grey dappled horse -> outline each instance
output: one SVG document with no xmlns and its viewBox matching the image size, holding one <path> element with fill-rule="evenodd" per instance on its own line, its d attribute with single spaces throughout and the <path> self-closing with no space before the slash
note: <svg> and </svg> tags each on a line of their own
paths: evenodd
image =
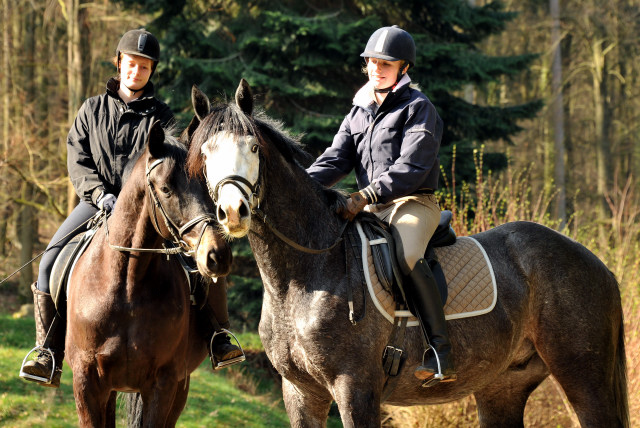
<svg viewBox="0 0 640 428">
<path fill-rule="evenodd" d="M 190 173 L 205 174 L 217 207 L 218 220 L 230 237 L 241 237 L 247 235 L 264 282 L 264 297 L 259 332 L 268 357 L 283 378 L 283 396 L 292 427 L 324 427 L 332 400 L 337 403 L 344 427 L 379 427 L 381 398 L 386 379 L 382 364 L 382 353 L 389 341 L 392 325 L 376 311 L 368 295 L 364 296 L 358 267 L 342 244 L 332 247 L 342 232 L 343 221 L 335 213 L 335 205 L 344 203 L 344 197 L 313 182 L 299 162 L 306 154 L 269 119 L 253 112 L 253 99 L 249 86 L 243 79 L 236 93 L 236 102 L 210 107 L 207 97 L 194 87 L 193 97 L 196 114 L 188 162 Z M 513 222 L 473 236 L 483 245 L 495 271 L 499 299 L 494 309 L 486 315 L 448 321 L 458 380 L 424 389 L 412 373 L 422 357 L 423 343 L 419 327 L 408 328 L 404 346 L 409 356 L 386 403 L 400 406 L 444 403 L 474 394 L 482 427 L 523 426 L 523 414 L 529 394 L 550 374 L 561 384 L 583 427 L 629 427 L 622 309 L 617 281 L 607 267 L 582 245 L 546 227 L 530 222 Z M 365 316 L 353 326 L 349 319 L 349 288 L 353 296 L 356 314 Z M 320 249 L 333 248 L 313 254 L 296 249 L 295 245 Z"/>
</svg>

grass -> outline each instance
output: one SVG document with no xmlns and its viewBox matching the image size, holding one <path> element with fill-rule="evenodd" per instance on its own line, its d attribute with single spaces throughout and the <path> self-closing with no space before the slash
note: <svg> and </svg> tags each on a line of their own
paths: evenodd
<svg viewBox="0 0 640 428">
<path fill-rule="evenodd" d="M 193 374 L 188 401 L 177 426 L 182 427 L 235 427 L 240 426 L 263 427 L 288 427 L 289 423 L 282 401 L 278 383 L 265 370 L 266 358 L 256 348 L 259 344 L 259 338 L 253 333 L 239 335 L 240 342 L 244 344 L 252 357 L 242 365 L 231 367 L 219 372 L 213 372 L 207 359 Z M 0 426 L 23 427 L 77 427 L 77 419 L 73 394 L 71 369 L 65 364 L 60 389 L 44 388 L 18 378 L 19 368 L 23 358 L 32 347 L 35 328 L 33 318 L 14 318 L 8 313 L 0 313 L 0 320 L 0 400 Z M 123 398 L 118 396 L 118 426 L 126 426 Z M 330 428 L 340 426 L 339 421 L 333 416 L 329 423 Z"/>
</svg>

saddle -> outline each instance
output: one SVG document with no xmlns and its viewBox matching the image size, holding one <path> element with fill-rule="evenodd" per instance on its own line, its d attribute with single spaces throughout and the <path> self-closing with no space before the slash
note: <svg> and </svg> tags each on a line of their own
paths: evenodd
<svg viewBox="0 0 640 428">
<path fill-rule="evenodd" d="M 395 297 L 397 301 L 406 302 L 402 288 L 402 276 L 395 255 L 394 243 L 398 238 L 387 224 L 374 217 L 361 217 L 362 230 L 369 242 L 376 273 L 379 281 L 384 289 Z M 427 247 L 424 257 L 436 279 L 442 300 L 443 306 L 447 300 L 448 294 L 447 281 L 434 249 L 440 247 L 452 245 L 456 242 L 456 235 L 450 224 L 453 212 L 446 210 L 441 212 L 440 221 Z"/>
</svg>

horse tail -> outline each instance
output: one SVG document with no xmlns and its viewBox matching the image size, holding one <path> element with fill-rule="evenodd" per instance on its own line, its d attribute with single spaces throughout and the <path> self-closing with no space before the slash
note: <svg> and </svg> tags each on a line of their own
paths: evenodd
<svg viewBox="0 0 640 428">
<path fill-rule="evenodd" d="M 619 426 L 626 428 L 630 428 L 630 419 L 628 403 L 627 375 L 626 360 L 624 324 L 624 316 L 622 315 L 619 328 L 618 346 L 616 351 L 616 355 L 613 380 L 614 382 L 613 388 L 614 398 L 616 404 L 619 422 Z"/>
<path fill-rule="evenodd" d="M 142 427 L 142 417 L 143 405 L 140 393 L 127 393 L 125 399 L 125 406 L 127 418 L 127 426 L 130 428 L 135 428 Z"/>
</svg>

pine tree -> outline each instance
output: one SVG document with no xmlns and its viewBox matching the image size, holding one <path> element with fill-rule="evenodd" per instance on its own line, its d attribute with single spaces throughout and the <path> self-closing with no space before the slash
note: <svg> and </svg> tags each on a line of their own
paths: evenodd
<svg viewBox="0 0 640 428">
<path fill-rule="evenodd" d="M 473 182 L 475 171 L 471 151 L 487 140 L 507 140 L 521 129 L 517 121 L 533 117 L 541 107 L 539 102 L 513 106 L 491 105 L 487 103 L 472 104 L 462 99 L 463 88 L 471 83 L 480 91 L 526 69 L 536 55 L 526 53 L 510 57 L 488 57 L 476 48 L 483 39 L 504 30 L 506 24 L 514 15 L 503 10 L 500 3 L 494 2 L 481 7 L 471 7 L 466 0 L 423 0 L 265 1 L 236 1 L 202 2 L 195 0 L 146 0 L 142 2 L 124 1 L 129 7 L 135 4 L 158 17 L 148 26 L 163 42 L 163 60 L 159 70 L 161 94 L 176 111 L 182 109 L 190 115 L 189 101 L 190 87 L 194 83 L 211 96 L 233 93 L 240 77 L 246 78 L 268 114 L 283 121 L 292 132 L 304 134 L 302 141 L 312 153 L 319 154 L 330 143 L 344 115 L 349 111 L 353 95 L 367 80 L 361 72 L 364 63 L 360 55 L 370 35 L 381 26 L 396 24 L 413 34 L 417 47 L 416 67 L 408 73 L 435 104 L 445 123 L 440 161 L 447 167 L 454 144 L 457 148 L 456 171 L 458 178 Z M 486 153 L 484 165 L 497 171 L 507 163 L 503 153 Z"/>
</svg>

